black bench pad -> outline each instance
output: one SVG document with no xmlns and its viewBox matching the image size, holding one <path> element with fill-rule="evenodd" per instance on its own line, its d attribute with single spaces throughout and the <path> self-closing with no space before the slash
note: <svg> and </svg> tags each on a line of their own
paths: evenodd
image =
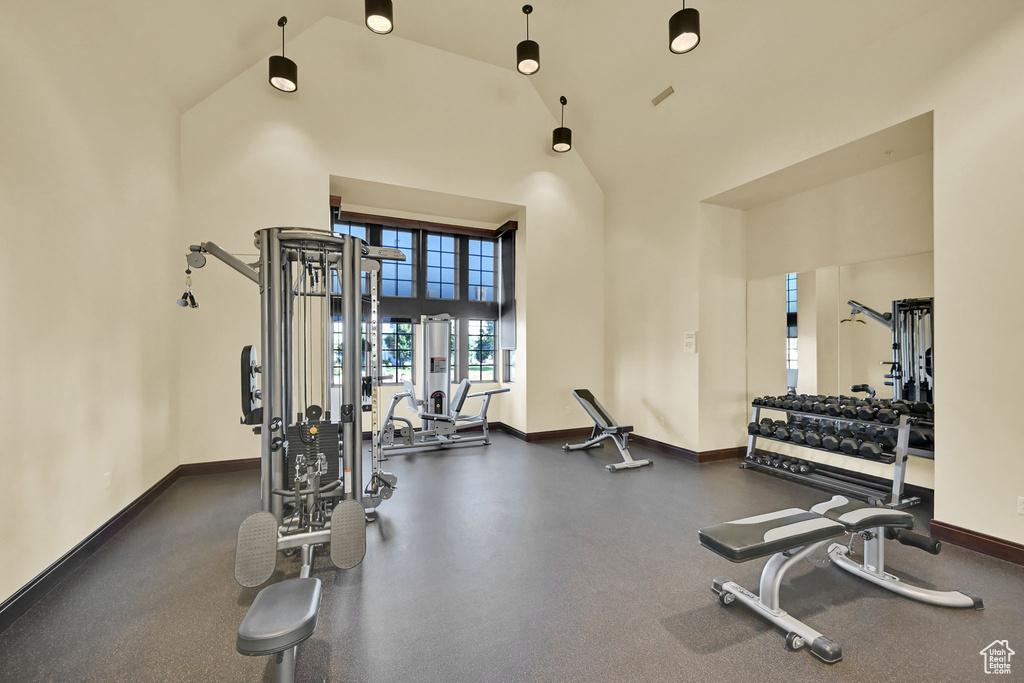
<svg viewBox="0 0 1024 683">
<path fill-rule="evenodd" d="M 699 530 L 700 544 L 733 562 L 741 562 L 781 552 L 839 536 L 846 532 L 846 527 L 838 521 L 831 520 L 813 512 L 793 508 L 719 524 Z"/>
<path fill-rule="evenodd" d="M 617 425 L 609 427 L 603 427 L 602 430 L 604 433 L 613 434 L 631 433 L 635 429 L 630 425 Z"/>
<path fill-rule="evenodd" d="M 242 655 L 259 656 L 273 654 L 293 647 L 311 636 L 316 629 L 321 599 L 321 580 L 313 578 L 300 578 L 283 581 L 264 588 L 257 596 L 238 629 L 236 648 Z"/>
<path fill-rule="evenodd" d="M 810 508 L 811 512 L 819 514 L 843 524 L 848 532 L 856 532 L 877 527 L 893 527 L 911 529 L 914 525 L 913 515 L 905 511 L 886 508 L 869 506 L 857 501 L 852 501 L 842 495 L 836 495 L 830 500 L 817 504 Z"/>
</svg>

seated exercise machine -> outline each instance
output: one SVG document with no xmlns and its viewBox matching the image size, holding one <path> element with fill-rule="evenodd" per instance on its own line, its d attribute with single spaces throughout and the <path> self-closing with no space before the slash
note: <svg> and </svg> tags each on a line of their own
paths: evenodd
<svg viewBox="0 0 1024 683">
<path fill-rule="evenodd" d="M 564 451 L 588 450 L 603 445 L 603 440 L 611 440 L 618 450 L 623 460 L 622 462 L 606 465 L 608 471 L 613 472 L 623 469 L 637 468 L 647 466 L 653 466 L 653 460 L 633 460 L 628 449 L 629 434 L 634 430 L 632 426 L 619 425 L 596 399 L 590 391 L 585 389 L 578 389 L 573 391 L 573 395 L 595 422 L 591 435 L 585 442 L 572 445 L 567 443 L 562 447 Z"/>
<path fill-rule="evenodd" d="M 511 391 L 507 387 L 469 394 L 470 380 L 464 378 L 450 398 L 451 376 L 448 353 L 452 324 L 451 316 L 443 315 L 422 317 L 424 346 L 423 363 L 424 399 L 418 399 L 412 381 L 403 381 L 404 390 L 395 394 L 381 424 L 379 439 L 382 453 L 387 454 L 407 450 L 444 448 L 458 445 L 489 444 L 489 430 L 486 416 L 492 396 Z M 422 425 L 416 429 L 410 419 L 394 415 L 395 411 L 404 399 L 409 410 L 418 415 Z M 483 397 L 479 411 L 471 416 L 460 413 L 466 399 Z"/>
<path fill-rule="evenodd" d="M 291 228 L 268 228 L 256 232 L 259 263 L 247 264 L 211 242 L 192 246 L 187 257 L 188 268 L 202 268 L 209 253 L 257 284 L 261 295 L 261 343 L 264 365 L 259 366 L 253 346 L 242 349 L 242 421 L 261 436 L 261 509 L 241 522 L 236 540 L 235 579 L 243 587 L 256 587 L 270 580 L 276 570 L 278 554 L 301 552 L 301 576 L 270 585 L 259 592 L 238 629 L 236 648 L 242 655 L 274 657 L 275 682 L 293 682 L 296 647 L 315 632 L 321 598 L 321 581 L 310 576 L 316 548 L 328 545 L 331 560 L 338 568 L 349 569 L 361 563 L 366 550 L 366 523 L 382 500 L 390 498 L 398 478 L 379 470 L 380 453 L 375 443 L 372 476 L 364 491 L 362 474 L 361 325 L 363 321 L 361 283 L 363 271 L 370 272 L 370 384 L 380 386 L 377 299 L 381 259 L 405 260 L 401 250 L 369 246 L 360 239 L 321 231 Z M 333 322 L 340 318 L 342 326 L 341 402 L 336 416 L 331 415 L 330 397 L 334 367 Z M 262 388 L 257 388 L 257 375 L 262 377 Z"/>
<path fill-rule="evenodd" d="M 780 586 L 786 572 L 802 559 L 808 558 L 828 543 L 827 560 L 854 575 L 908 598 L 939 606 L 982 609 L 984 604 L 980 598 L 961 591 L 937 591 L 912 585 L 886 572 L 884 564 L 884 540 L 888 538 L 937 554 L 940 549 L 939 541 L 909 531 L 913 526 L 913 516 L 905 511 L 882 507 L 871 507 L 837 495 L 830 500 L 811 507 L 809 511 L 793 508 L 746 518 L 701 529 L 698 534 L 701 545 L 736 563 L 771 555 L 761 574 L 759 596 L 724 578 L 714 578 L 712 588 L 722 605 L 728 605 L 737 600 L 785 631 L 787 648 L 794 651 L 808 645 L 812 654 L 830 664 L 843 659 L 840 645 L 782 610 L 779 601 Z M 863 539 L 863 555 L 859 562 L 852 558 L 854 543 L 858 535 Z M 851 534 L 848 544 L 832 542 L 844 534 Z"/>
</svg>

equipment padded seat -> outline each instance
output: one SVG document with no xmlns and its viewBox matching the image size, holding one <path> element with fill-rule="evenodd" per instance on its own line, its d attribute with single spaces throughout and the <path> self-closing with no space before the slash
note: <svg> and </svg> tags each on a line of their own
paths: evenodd
<svg viewBox="0 0 1024 683">
<path fill-rule="evenodd" d="M 842 535 L 847 530 L 843 524 L 812 512 L 793 508 L 755 516 L 707 527 L 699 531 L 700 544 L 733 562 L 741 562 L 789 550 Z"/>
<path fill-rule="evenodd" d="M 852 501 L 843 496 L 836 495 L 830 500 L 814 505 L 810 510 L 827 518 L 842 523 L 848 532 L 857 532 L 867 529 L 878 527 L 891 527 L 911 529 L 914 525 L 914 518 L 909 512 L 880 507 L 872 507 L 856 501 Z"/>
<path fill-rule="evenodd" d="M 311 636 L 316 629 L 321 599 L 321 580 L 313 578 L 300 578 L 280 582 L 263 589 L 257 596 L 238 629 L 236 648 L 242 655 L 255 656 L 270 655 L 294 647 Z"/>
</svg>

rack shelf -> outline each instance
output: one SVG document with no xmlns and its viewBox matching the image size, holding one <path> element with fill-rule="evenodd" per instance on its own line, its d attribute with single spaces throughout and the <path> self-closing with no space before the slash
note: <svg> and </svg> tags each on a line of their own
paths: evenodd
<svg viewBox="0 0 1024 683">
<path fill-rule="evenodd" d="M 897 455 L 884 453 L 879 459 L 866 458 L 858 454 L 851 454 L 843 452 L 839 450 L 832 450 L 822 447 L 817 447 L 804 444 L 800 444 L 792 441 L 780 439 L 775 437 L 770 437 L 760 434 L 756 435 L 758 439 L 764 439 L 784 444 L 789 444 L 798 447 L 818 451 L 829 454 L 855 458 L 869 462 L 875 462 L 883 464 L 894 464 Z"/>
<path fill-rule="evenodd" d="M 933 451 L 909 447 L 910 431 L 933 434 L 933 423 L 910 415 L 901 415 L 899 423 L 893 424 L 799 411 L 760 405 L 752 405 L 751 422 L 759 422 L 762 409 L 783 412 L 789 415 L 827 421 L 885 427 L 897 430 L 897 443 L 894 454 L 883 454 L 883 458 L 875 460 L 855 455 L 766 436 L 759 434 L 749 434 L 746 458 L 741 467 L 769 472 L 790 479 L 802 481 L 818 487 L 824 487 L 864 499 L 873 498 L 881 499 L 890 507 L 914 505 L 920 500 L 915 498 L 903 498 L 907 459 L 911 455 L 928 459 L 934 459 Z M 893 466 L 891 490 L 880 495 L 873 488 L 870 496 L 863 487 L 846 481 L 835 482 L 834 478 L 815 473 L 805 474 L 786 472 L 770 466 L 760 465 L 753 461 L 758 438 L 826 453 L 889 465 Z M 833 484 L 827 484 L 827 480 L 832 480 Z"/>
</svg>

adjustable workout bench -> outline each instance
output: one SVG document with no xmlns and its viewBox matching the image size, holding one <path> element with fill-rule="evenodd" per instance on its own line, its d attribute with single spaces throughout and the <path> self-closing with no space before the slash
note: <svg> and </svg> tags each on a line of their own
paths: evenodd
<svg viewBox="0 0 1024 683">
<path fill-rule="evenodd" d="M 611 472 L 623 469 L 637 468 L 654 465 L 652 460 L 633 460 L 628 450 L 628 434 L 634 430 L 632 426 L 619 425 L 599 403 L 590 391 L 585 389 L 578 389 L 573 391 L 573 395 L 594 421 L 595 425 L 588 440 L 580 444 L 573 445 L 566 443 L 563 447 L 564 451 L 586 450 L 600 446 L 604 440 L 609 439 L 614 443 L 624 462 L 606 465 L 606 469 Z"/>
<path fill-rule="evenodd" d="M 960 591 L 937 591 L 910 585 L 884 571 L 884 539 L 888 538 L 937 554 L 940 549 L 939 543 L 927 537 L 907 531 L 913 527 L 913 517 L 907 512 L 888 508 L 870 507 L 837 495 L 830 500 L 811 507 L 810 511 L 793 508 L 716 525 L 698 531 L 700 544 L 735 563 L 772 555 L 762 571 L 759 596 L 721 577 L 713 580 L 712 591 L 718 595 L 721 604 L 728 605 L 737 600 L 787 632 L 786 647 L 792 651 L 809 645 L 811 653 L 829 664 L 841 661 L 842 653 L 839 644 L 786 613 L 779 605 L 780 586 L 785 573 L 797 563 L 840 536 L 851 533 L 850 544 L 831 543 L 827 552 L 829 560 L 843 569 L 908 598 L 940 606 L 983 609 L 982 599 Z M 857 533 L 864 539 L 864 552 L 860 564 L 850 558 Z"/>
</svg>

